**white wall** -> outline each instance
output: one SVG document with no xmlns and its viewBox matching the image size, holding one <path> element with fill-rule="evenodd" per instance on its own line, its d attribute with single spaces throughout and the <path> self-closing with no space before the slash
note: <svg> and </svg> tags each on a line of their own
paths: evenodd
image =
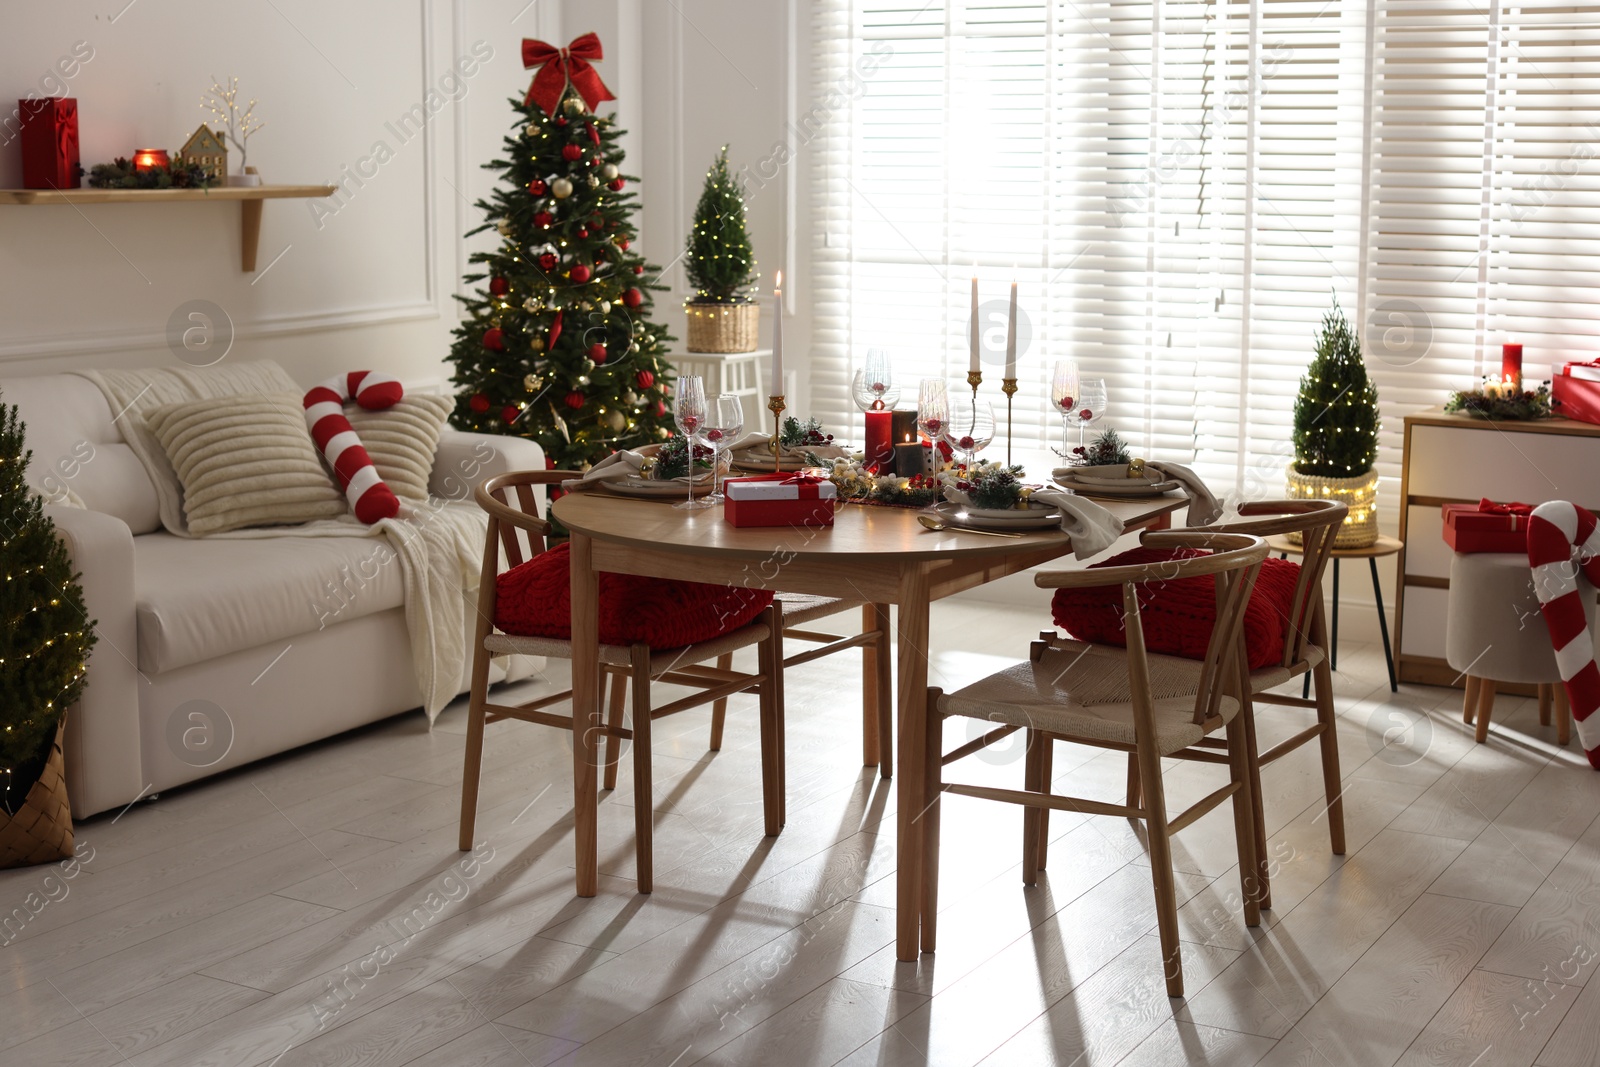
<svg viewBox="0 0 1600 1067">
<path fill-rule="evenodd" d="M 176 149 L 206 116 L 198 102 L 212 77 L 237 75 L 268 125 L 250 142 L 250 160 L 270 183 L 343 183 L 333 201 L 283 200 L 265 204 L 257 273 L 240 272 L 237 204 L 0 206 L 0 376 L 96 366 L 144 366 L 176 362 L 165 335 L 170 314 L 189 300 L 208 300 L 223 308 L 236 330 L 231 358 L 274 358 L 307 384 L 340 370 L 374 366 L 415 379 L 442 378 L 465 256 L 485 241 L 460 236 L 480 220 L 471 202 L 492 188 L 497 176 L 479 165 L 495 157 L 513 116 L 505 100 L 526 90 L 519 40 L 532 35 L 559 45 L 592 28 L 607 49 L 598 69 L 619 100 L 611 105 L 628 128 L 629 171 L 642 179 L 641 245 L 654 262 L 668 266 L 679 256 L 705 168 L 723 142 L 736 166 L 758 163 L 781 137 L 790 100 L 792 0 L 349 0 L 336 4 L 289 0 L 263 5 L 144 0 L 119 11 L 119 0 L 94 13 L 79 5 L 13 5 L 0 41 L 0 101 L 51 88 L 58 58 L 91 53 L 65 85 L 79 103 L 82 159 L 86 167 L 144 146 Z M 784 196 L 800 188 L 788 172 L 752 196 L 751 230 L 769 294 L 772 272 L 782 264 L 799 289 L 806 264 L 784 257 L 807 243 L 787 238 Z M 682 336 L 683 270 L 672 265 L 656 314 Z M 20 150 L 0 131 L 0 187 L 20 187 Z M 417 136 L 398 137 L 401 118 L 431 93 L 437 109 Z M 787 320 L 786 345 L 796 357 L 805 350 L 804 315 Z M 464 57 L 470 76 L 450 71 Z"/>
</svg>

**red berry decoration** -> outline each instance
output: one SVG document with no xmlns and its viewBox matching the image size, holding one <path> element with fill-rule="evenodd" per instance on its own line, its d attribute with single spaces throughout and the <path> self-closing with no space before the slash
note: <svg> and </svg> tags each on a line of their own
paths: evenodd
<svg viewBox="0 0 1600 1067">
<path fill-rule="evenodd" d="M 713 442 L 720 442 L 723 438 L 723 432 L 719 429 L 712 428 L 705 433 L 706 440 Z"/>
<path fill-rule="evenodd" d="M 591 273 L 590 268 L 582 264 L 579 264 L 572 267 L 569 272 L 569 276 L 572 281 L 580 284 L 585 283 L 591 278 Z"/>
<path fill-rule="evenodd" d="M 521 409 L 513 405 L 509 405 L 502 409 L 501 416 L 502 420 L 507 423 L 512 423 L 521 415 Z"/>
<path fill-rule="evenodd" d="M 959 439 L 958 444 L 963 450 L 970 451 L 973 449 L 975 443 L 973 437 L 969 436 L 964 436 Z"/>
<path fill-rule="evenodd" d="M 638 371 L 635 380 L 639 388 L 644 389 L 648 389 L 652 387 L 655 381 L 653 373 L 647 369 Z"/>
<path fill-rule="evenodd" d="M 470 409 L 475 412 L 481 414 L 487 412 L 490 406 L 488 398 L 483 393 L 476 393 L 471 396 L 468 401 Z"/>
<path fill-rule="evenodd" d="M 503 333 L 499 327 L 491 327 L 485 331 L 482 337 L 482 343 L 485 348 L 496 351 L 504 351 Z"/>
<path fill-rule="evenodd" d="M 632 268 L 635 275 L 642 275 L 645 271 L 644 265 L 636 265 Z"/>
<path fill-rule="evenodd" d="M 1094 417 L 1092 410 L 1084 407 L 1079 413 L 1079 416 L 1082 421 L 1092 421 Z"/>
<path fill-rule="evenodd" d="M 508 291 L 508 284 L 505 278 L 497 276 L 491 279 L 489 286 L 489 290 L 491 294 L 498 297 L 506 295 Z"/>
<path fill-rule="evenodd" d="M 589 231 L 586 227 L 581 227 L 576 231 L 576 236 L 581 239 L 589 237 Z"/>
<path fill-rule="evenodd" d="M 563 147 L 562 154 L 564 160 L 571 162 L 577 161 L 583 158 L 584 152 L 580 145 L 573 144 L 569 144 Z"/>
<path fill-rule="evenodd" d="M 541 179 L 533 179 L 528 186 L 528 191 L 535 196 L 542 196 L 546 194 L 548 188 L 546 183 Z"/>
<path fill-rule="evenodd" d="M 630 246 L 630 241 L 626 237 L 616 240 L 617 247 L 624 251 L 628 250 Z"/>
<path fill-rule="evenodd" d="M 630 288 L 623 293 L 622 298 L 624 304 L 631 309 L 636 309 L 642 305 L 643 301 L 643 295 L 639 289 L 635 288 Z"/>
<path fill-rule="evenodd" d="M 552 224 L 553 217 L 549 212 L 541 211 L 534 215 L 533 220 L 536 225 L 547 228 Z"/>
<path fill-rule="evenodd" d="M 585 401 L 585 396 L 580 392 L 575 390 L 568 393 L 565 398 L 565 402 L 568 407 L 575 410 L 581 409 Z"/>
<path fill-rule="evenodd" d="M 625 183 L 623 179 L 619 177 L 607 184 L 609 188 L 614 191 L 621 191 L 624 187 Z"/>
<path fill-rule="evenodd" d="M 605 344 L 597 343 L 590 346 L 588 350 L 588 358 L 592 360 L 597 365 L 605 363 L 608 356 L 608 351 Z"/>
<path fill-rule="evenodd" d="M 545 252 L 538 257 L 537 262 L 540 268 L 547 273 L 553 271 L 556 267 L 558 263 L 558 257 L 553 253 Z"/>
</svg>

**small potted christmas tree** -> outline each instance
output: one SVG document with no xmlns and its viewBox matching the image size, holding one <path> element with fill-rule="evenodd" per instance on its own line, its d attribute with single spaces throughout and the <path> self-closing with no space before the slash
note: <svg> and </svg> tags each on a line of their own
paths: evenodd
<svg viewBox="0 0 1600 1067">
<path fill-rule="evenodd" d="M 1331 499 L 1346 503 L 1350 510 L 1334 546 L 1340 549 L 1372 545 L 1378 538 L 1376 491 L 1378 477 L 1374 467 L 1377 456 L 1379 424 L 1377 389 L 1368 378 L 1358 340 L 1337 302 L 1325 316 L 1316 341 L 1316 354 L 1301 382 L 1294 410 L 1293 439 L 1297 459 L 1288 469 L 1288 493 L 1294 499 Z"/>
<path fill-rule="evenodd" d="M 686 272 L 697 293 L 685 304 L 688 318 L 687 349 L 692 352 L 735 353 L 754 351 L 758 345 L 759 307 L 750 294 L 756 278 L 753 248 L 747 232 L 743 187 L 729 171 L 725 145 L 707 175 L 685 252 Z"/>
<path fill-rule="evenodd" d="M 24 478 L 30 455 L 24 449 L 24 428 L 14 407 L 0 406 L 0 570 L 5 572 L 0 587 L 0 868 L 54 861 L 73 855 L 73 830 L 63 768 L 64 709 L 76 701 L 84 683 L 88 653 L 94 642 L 94 623 L 86 618 L 83 596 L 65 548 Z"/>
</svg>

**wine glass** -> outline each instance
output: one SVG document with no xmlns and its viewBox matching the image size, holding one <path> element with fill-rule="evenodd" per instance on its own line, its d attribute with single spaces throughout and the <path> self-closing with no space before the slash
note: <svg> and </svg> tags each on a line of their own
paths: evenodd
<svg viewBox="0 0 1600 1067">
<path fill-rule="evenodd" d="M 694 458 L 696 440 L 706 423 L 708 413 L 702 378 L 698 376 L 683 376 L 678 380 L 674 402 L 674 422 L 685 439 L 687 462 L 686 472 L 689 480 L 688 499 L 673 506 L 679 509 L 694 509 L 712 506 L 712 502 L 706 499 L 694 500 L 693 493 Z"/>
<path fill-rule="evenodd" d="M 720 464 L 720 451 L 736 440 L 744 431 L 744 416 L 740 399 L 736 394 L 725 393 L 718 396 L 713 404 L 709 405 L 705 436 L 713 451 L 713 492 L 706 500 L 720 503 L 725 497 L 719 486 Z"/>
<path fill-rule="evenodd" d="M 875 347 L 868 350 L 864 364 L 856 373 L 852 386 L 853 400 L 862 411 L 892 409 L 899 399 L 900 391 L 895 382 L 887 350 Z"/>
<path fill-rule="evenodd" d="M 1080 391 L 1078 366 L 1074 360 L 1060 360 L 1055 363 L 1051 394 L 1052 405 L 1063 420 L 1062 448 L 1057 453 L 1068 459 L 1072 454 L 1068 439 L 1069 427 L 1077 412 L 1077 402 Z"/>
<path fill-rule="evenodd" d="M 919 389 L 917 425 L 920 433 L 932 443 L 937 443 L 948 423 L 949 408 L 945 382 L 941 379 L 922 379 Z"/>
<path fill-rule="evenodd" d="M 948 417 L 942 438 L 953 448 L 965 453 L 965 465 L 969 470 L 974 466 L 976 453 L 992 442 L 995 434 L 995 422 L 992 405 L 988 401 L 976 400 L 969 396 L 958 395 L 949 399 Z"/>
<path fill-rule="evenodd" d="M 1103 419 L 1108 401 L 1106 381 L 1102 378 L 1081 379 L 1077 414 L 1080 432 L 1080 448 L 1086 448 L 1085 435 L 1087 428 Z"/>
</svg>

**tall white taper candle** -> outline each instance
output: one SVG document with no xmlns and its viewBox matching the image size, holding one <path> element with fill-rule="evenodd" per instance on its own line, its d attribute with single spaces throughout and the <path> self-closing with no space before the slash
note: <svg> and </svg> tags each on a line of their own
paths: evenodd
<svg viewBox="0 0 1600 1067">
<path fill-rule="evenodd" d="M 1004 378 L 1013 380 L 1017 377 L 1016 364 L 1016 334 L 1018 286 L 1014 278 L 1010 288 L 1006 348 L 1006 360 Z"/>
<path fill-rule="evenodd" d="M 981 370 L 980 361 L 981 355 L 980 334 L 978 278 L 974 273 L 971 284 L 970 358 L 969 372 L 978 374 Z"/>
<path fill-rule="evenodd" d="M 782 271 L 776 273 L 774 294 L 775 300 L 773 346 L 769 379 L 768 396 L 783 395 L 784 387 L 783 346 L 783 318 Z"/>
</svg>

